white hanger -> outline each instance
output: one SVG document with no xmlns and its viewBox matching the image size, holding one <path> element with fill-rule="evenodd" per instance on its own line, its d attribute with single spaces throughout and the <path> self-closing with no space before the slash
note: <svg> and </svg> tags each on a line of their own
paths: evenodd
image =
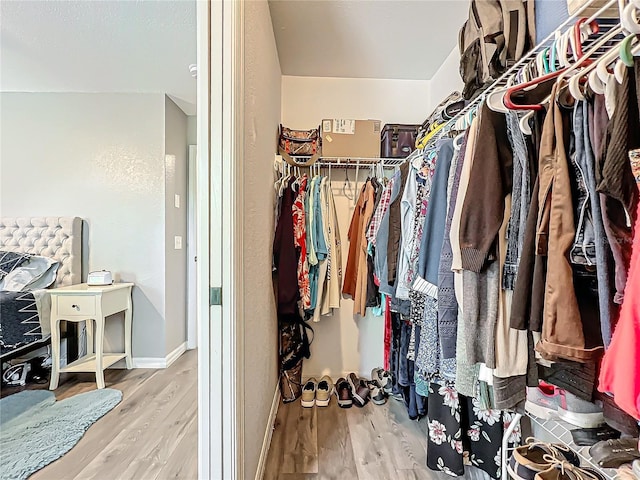
<svg viewBox="0 0 640 480">
<path fill-rule="evenodd" d="M 637 11 L 640 7 L 640 2 L 632 1 L 627 5 L 623 8 L 620 18 L 621 22 L 627 32 L 631 33 L 640 34 L 640 25 L 637 18 Z"/>
</svg>

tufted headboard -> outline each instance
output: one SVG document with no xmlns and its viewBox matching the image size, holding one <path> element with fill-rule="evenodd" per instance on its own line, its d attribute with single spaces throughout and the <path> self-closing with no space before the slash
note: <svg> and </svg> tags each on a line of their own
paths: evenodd
<svg viewBox="0 0 640 480">
<path fill-rule="evenodd" d="M 55 259 L 60 262 L 54 287 L 78 284 L 82 282 L 82 219 L 78 217 L 25 217 L 11 218 L 1 217 L 0 222 L 0 249 L 39 255 Z"/>
</svg>

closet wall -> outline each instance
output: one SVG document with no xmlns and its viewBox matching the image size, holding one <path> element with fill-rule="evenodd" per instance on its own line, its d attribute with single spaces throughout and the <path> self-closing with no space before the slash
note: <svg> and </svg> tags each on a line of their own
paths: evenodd
<svg viewBox="0 0 640 480">
<path fill-rule="evenodd" d="M 245 394 L 244 416 L 245 470 L 243 478 L 254 479 L 272 402 L 278 379 L 277 362 L 278 340 L 272 277 L 272 243 L 274 227 L 274 204 L 275 200 L 273 160 L 281 112 L 280 91 L 281 73 L 267 0 L 245 2 L 244 115 L 245 136 L 243 166 L 244 183 L 243 270 L 244 294 L 244 384 Z"/>
<path fill-rule="evenodd" d="M 282 124 L 298 129 L 317 127 L 322 118 L 341 118 L 378 119 L 385 123 L 421 123 L 442 98 L 461 85 L 458 70 L 458 60 L 452 61 L 453 51 L 432 80 L 414 81 L 408 80 L 357 79 L 282 76 Z M 334 378 L 353 371 L 369 378 L 373 367 L 383 366 L 383 318 L 373 316 L 369 313 L 363 318 L 353 316 L 353 301 L 343 300 L 341 308 L 332 316 L 322 317 L 320 322 L 312 325 L 315 331 L 311 358 L 304 361 L 303 377 L 329 374 Z M 348 199 L 342 189 L 345 177 L 345 169 L 332 169 L 331 176 L 337 211 L 342 244 L 343 270 L 346 263 L 348 248 L 347 234 L 353 210 L 353 201 Z M 358 194 L 355 184 L 355 170 L 351 169 L 348 173 L 352 188 L 346 192 L 349 196 Z M 358 187 L 365 181 L 368 172 L 360 171 Z M 434 100 L 433 90 L 440 92 Z"/>
</svg>

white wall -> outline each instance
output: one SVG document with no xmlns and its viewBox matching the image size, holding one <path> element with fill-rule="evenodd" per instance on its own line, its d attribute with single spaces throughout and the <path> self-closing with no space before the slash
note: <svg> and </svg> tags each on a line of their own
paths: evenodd
<svg viewBox="0 0 640 480">
<path fill-rule="evenodd" d="M 459 71 L 460 54 L 457 45 L 447 57 L 430 81 L 430 102 L 432 110 L 436 106 L 453 91 L 457 91 L 462 92 L 464 85 L 461 77 Z"/>
<path fill-rule="evenodd" d="M 187 328 L 186 323 L 187 227 L 187 133 L 188 127 L 186 115 L 169 97 L 165 96 L 165 209 L 165 309 L 166 331 L 166 350 L 167 354 L 173 351 L 186 341 Z M 175 249 L 174 236 L 180 236 L 182 240 L 182 249 Z M 179 195 L 179 207 L 175 206 L 175 195 Z"/>
<path fill-rule="evenodd" d="M 5 216 L 79 216 L 85 220 L 85 243 L 88 247 L 86 270 L 111 269 L 118 280 L 135 282 L 133 293 L 133 357 L 164 358 L 167 354 L 165 322 L 165 96 L 161 94 L 18 93 L 1 93 L 0 101 L 0 215 Z M 108 331 L 107 348 L 120 348 L 117 325 L 114 321 L 114 330 Z"/>
<path fill-rule="evenodd" d="M 244 292 L 245 403 L 244 407 L 245 479 L 254 479 L 271 405 L 278 379 L 277 360 L 278 343 L 276 314 L 272 280 L 272 237 L 274 229 L 274 216 L 273 161 L 280 118 L 280 90 L 281 74 L 267 0 L 245 2 L 244 116 L 245 128 L 244 161 L 244 185 L 243 270 Z"/>
<path fill-rule="evenodd" d="M 377 119 L 385 123 L 422 123 L 427 116 L 430 105 L 430 82 L 418 80 L 394 80 L 282 76 L 282 119 L 284 125 L 296 129 L 304 129 L 317 127 L 323 118 Z"/>
</svg>

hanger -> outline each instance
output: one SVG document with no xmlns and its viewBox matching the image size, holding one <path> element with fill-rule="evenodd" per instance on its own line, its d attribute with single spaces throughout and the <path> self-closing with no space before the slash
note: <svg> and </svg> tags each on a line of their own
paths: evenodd
<svg viewBox="0 0 640 480">
<path fill-rule="evenodd" d="M 636 17 L 637 13 L 637 9 L 640 8 L 640 5 L 636 5 L 637 2 L 632 1 L 624 7 L 621 13 L 620 18 L 622 24 L 625 30 L 630 33 L 636 34 L 640 34 L 640 25 Z"/>
<path fill-rule="evenodd" d="M 345 175 L 345 180 L 342 187 L 342 192 L 345 197 L 349 200 L 353 200 L 354 196 L 355 195 L 347 194 L 347 187 L 351 192 L 352 188 L 351 182 L 348 175 L 349 167 L 349 161 L 347 158 L 346 162 Z"/>
<path fill-rule="evenodd" d="M 590 57 L 597 52 L 622 31 L 622 26 L 619 24 L 608 32 L 594 45 L 592 45 L 587 53 L 582 52 L 583 55 L 571 66 L 560 71 L 559 79 L 567 78 L 568 74 L 582 68 L 582 71 L 575 74 L 578 78 L 573 81 L 569 80 L 569 90 L 573 97 L 581 101 L 584 98 L 578 87 L 577 82 L 584 78 L 588 72 L 597 67 L 605 57 L 610 59 L 612 51 L 607 52 L 600 59 L 593 61 Z M 606 63 L 604 66 L 606 71 Z"/>
</svg>

